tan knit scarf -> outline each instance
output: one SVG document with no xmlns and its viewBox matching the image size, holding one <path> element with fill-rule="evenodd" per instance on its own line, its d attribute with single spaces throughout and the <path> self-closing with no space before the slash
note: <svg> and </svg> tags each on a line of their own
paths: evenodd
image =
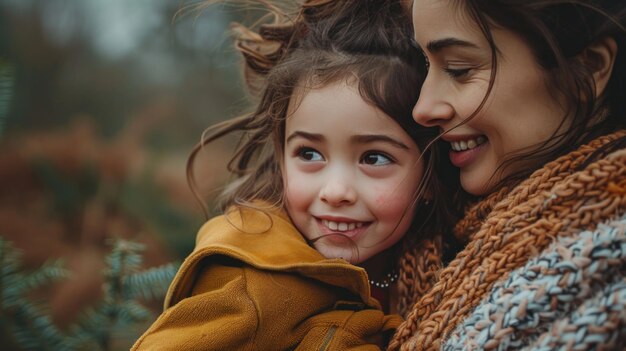
<svg viewBox="0 0 626 351">
<path fill-rule="evenodd" d="M 454 230 L 457 237 L 468 242 L 465 247 L 448 266 L 434 274 L 437 278 L 422 296 L 417 299 L 403 324 L 399 327 L 389 345 L 389 350 L 438 350 L 445 338 L 479 303 L 489 292 L 496 281 L 504 279 L 509 272 L 524 265 L 528 260 L 546 248 L 556 236 L 565 236 L 587 229 L 593 229 L 596 224 L 626 212 L 626 150 L 620 150 L 590 163 L 584 169 L 579 169 L 592 153 L 608 143 L 626 135 L 626 129 L 607 136 L 601 137 L 558 159 L 547 164 L 513 189 L 503 189 L 489 196 L 471 208 Z M 429 268 L 418 264 L 416 268 L 402 265 L 403 270 L 428 270 L 432 280 L 432 263 Z M 401 273 L 406 276 L 417 277 L 426 275 L 419 272 Z"/>
</svg>

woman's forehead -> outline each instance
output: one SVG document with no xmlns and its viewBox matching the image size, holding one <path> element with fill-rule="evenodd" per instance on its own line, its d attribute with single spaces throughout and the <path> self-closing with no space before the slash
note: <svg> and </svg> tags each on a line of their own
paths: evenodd
<svg viewBox="0 0 626 351">
<path fill-rule="evenodd" d="M 455 38 L 467 41 L 477 41 L 484 37 L 479 27 L 464 6 L 458 4 L 458 1 L 448 0 L 414 0 L 412 6 L 412 17 L 414 32 L 414 37 L 418 44 L 424 49 L 427 44 L 432 41 L 442 40 L 448 38 Z"/>
</svg>

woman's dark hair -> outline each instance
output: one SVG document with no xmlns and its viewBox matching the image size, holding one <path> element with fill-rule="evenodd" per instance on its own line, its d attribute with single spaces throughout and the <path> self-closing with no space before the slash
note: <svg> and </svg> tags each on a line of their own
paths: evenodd
<svg viewBox="0 0 626 351">
<path fill-rule="evenodd" d="M 457 0 L 456 4 L 468 12 L 485 36 L 492 50 L 492 75 L 488 92 L 479 108 L 469 118 L 475 117 L 490 94 L 497 70 L 497 47 L 490 32 L 493 27 L 506 28 L 522 36 L 531 47 L 538 63 L 548 73 L 548 84 L 555 93 L 555 97 L 564 100 L 566 111 L 562 124 L 568 116 L 571 120 L 571 126 L 561 134 L 556 133 L 536 150 L 514 156 L 499 167 L 507 167 L 518 160 L 531 160 L 535 166 L 515 173 L 500 184 L 516 183 L 528 177 L 535 169 L 597 137 L 626 127 L 626 2 L 619 0 L 552 0 Z M 610 79 L 602 95 L 596 98 L 592 67 L 579 56 L 587 47 L 609 37 L 616 41 L 618 49 Z M 626 140 L 618 140 L 606 147 L 612 149 L 625 146 Z"/>
</svg>

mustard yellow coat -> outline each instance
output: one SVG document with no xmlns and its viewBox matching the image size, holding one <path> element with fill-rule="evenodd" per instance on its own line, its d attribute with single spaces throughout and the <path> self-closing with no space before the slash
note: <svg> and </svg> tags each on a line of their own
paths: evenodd
<svg viewBox="0 0 626 351">
<path fill-rule="evenodd" d="M 308 245 L 284 213 L 242 209 L 210 220 L 200 229 L 194 251 L 185 261 L 170 286 L 165 302 L 164 311 L 148 330 L 137 340 L 132 350 L 174 350 L 181 351 L 204 350 L 377 350 L 383 332 L 395 329 L 402 321 L 398 315 L 385 316 L 381 309 L 379 303 L 371 297 L 367 276 L 364 270 L 339 259 L 326 259 Z"/>
</svg>

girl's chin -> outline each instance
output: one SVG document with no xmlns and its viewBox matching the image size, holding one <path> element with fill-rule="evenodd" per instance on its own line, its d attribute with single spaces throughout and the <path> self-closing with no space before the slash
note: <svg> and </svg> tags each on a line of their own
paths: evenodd
<svg viewBox="0 0 626 351">
<path fill-rule="evenodd" d="M 355 247 L 351 248 L 347 247 L 336 247 L 329 245 L 325 243 L 315 243 L 314 247 L 325 257 L 329 259 L 342 259 L 351 263 L 355 264 L 359 262 L 358 255 L 358 251 Z"/>
</svg>

